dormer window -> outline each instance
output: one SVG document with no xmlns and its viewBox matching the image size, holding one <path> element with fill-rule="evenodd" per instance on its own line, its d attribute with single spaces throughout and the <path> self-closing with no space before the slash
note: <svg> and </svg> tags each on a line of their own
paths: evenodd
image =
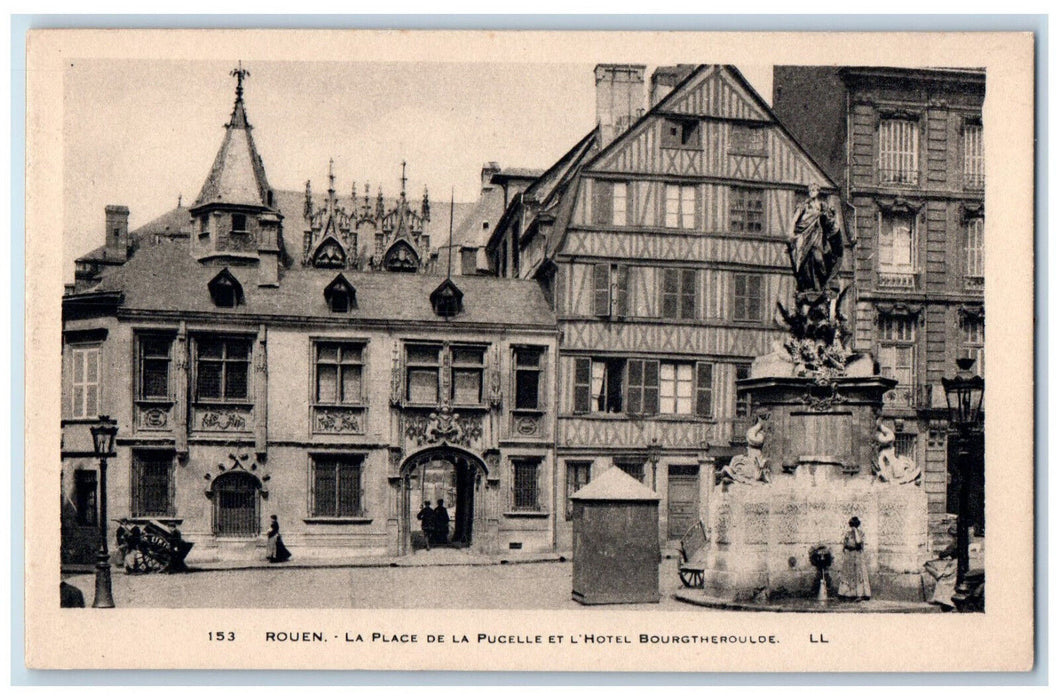
<svg viewBox="0 0 1059 700">
<path fill-rule="evenodd" d="M 331 313 L 347 313 L 357 307 L 354 287 L 346 279 L 343 275 L 339 274 L 324 290 L 324 295 Z"/>
<path fill-rule="evenodd" d="M 450 279 L 446 279 L 431 293 L 430 300 L 436 315 L 443 317 L 452 317 L 457 315 L 462 312 L 462 301 L 463 293 Z"/>
<path fill-rule="evenodd" d="M 209 292 L 216 306 L 222 308 L 232 308 L 245 303 L 242 286 L 226 267 L 208 283 Z"/>
<path fill-rule="evenodd" d="M 244 234 L 248 233 L 247 215 L 243 214 L 232 214 L 232 234 Z"/>
</svg>

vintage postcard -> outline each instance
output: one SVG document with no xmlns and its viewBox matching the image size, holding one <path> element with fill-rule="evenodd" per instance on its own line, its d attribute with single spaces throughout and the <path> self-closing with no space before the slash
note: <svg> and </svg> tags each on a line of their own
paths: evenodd
<svg viewBox="0 0 1059 700">
<path fill-rule="evenodd" d="M 27 38 L 26 658 L 29 668 L 247 668 L 661 671 L 1020 671 L 1034 666 L 1033 411 L 1034 47 L 1032 34 L 957 34 L 38 30 Z"/>
</svg>

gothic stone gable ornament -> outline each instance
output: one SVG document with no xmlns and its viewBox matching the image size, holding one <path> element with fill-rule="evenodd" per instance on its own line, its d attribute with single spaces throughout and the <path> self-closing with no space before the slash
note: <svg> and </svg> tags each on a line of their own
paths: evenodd
<svg viewBox="0 0 1059 700">
<path fill-rule="evenodd" d="M 418 416 L 410 419 L 405 435 L 420 445 L 444 443 L 469 447 L 472 442 L 480 438 L 482 434 L 481 423 L 474 419 L 461 417 L 459 413 L 453 411 L 450 401 L 443 401 L 436 410 L 430 413 L 428 417 Z"/>
</svg>

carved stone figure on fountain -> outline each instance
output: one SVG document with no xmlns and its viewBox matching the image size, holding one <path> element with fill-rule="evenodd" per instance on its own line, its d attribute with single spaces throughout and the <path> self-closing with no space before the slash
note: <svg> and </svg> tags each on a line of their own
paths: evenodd
<svg viewBox="0 0 1059 700">
<path fill-rule="evenodd" d="M 880 417 L 876 422 L 875 440 L 878 444 L 878 453 L 873 464 L 873 469 L 879 481 L 897 484 L 908 484 L 918 482 L 921 474 L 921 470 L 914 460 L 905 455 L 897 455 L 894 445 L 896 440 L 895 433 Z"/>
<path fill-rule="evenodd" d="M 788 231 L 788 249 L 799 295 L 825 291 L 842 258 L 844 248 L 843 235 L 837 214 L 820 192 L 819 185 L 809 184 L 809 196 L 796 210 Z"/>
<path fill-rule="evenodd" d="M 770 472 L 768 461 L 764 456 L 761 449 L 764 444 L 766 435 L 766 417 L 762 414 L 758 414 L 754 425 L 749 428 L 746 434 L 747 446 L 747 454 L 734 456 L 730 463 L 722 468 L 720 472 L 721 483 L 738 483 L 752 485 L 762 485 L 770 482 Z"/>
</svg>

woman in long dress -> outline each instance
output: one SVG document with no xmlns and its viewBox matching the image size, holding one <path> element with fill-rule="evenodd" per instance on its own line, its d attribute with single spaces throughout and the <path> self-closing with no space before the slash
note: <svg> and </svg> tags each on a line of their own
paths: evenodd
<svg viewBox="0 0 1059 700">
<path fill-rule="evenodd" d="M 839 596 L 856 600 L 868 600 L 871 596 L 864 545 L 864 535 L 860 527 L 861 523 L 858 517 L 854 516 L 849 521 L 849 529 L 844 536 L 843 543 L 844 556 L 838 593 Z"/>
<path fill-rule="evenodd" d="M 267 551 L 267 558 L 269 562 L 275 563 L 288 561 L 291 557 L 291 553 L 284 545 L 280 532 L 277 516 L 273 514 L 270 518 L 270 524 L 268 532 Z"/>
</svg>

